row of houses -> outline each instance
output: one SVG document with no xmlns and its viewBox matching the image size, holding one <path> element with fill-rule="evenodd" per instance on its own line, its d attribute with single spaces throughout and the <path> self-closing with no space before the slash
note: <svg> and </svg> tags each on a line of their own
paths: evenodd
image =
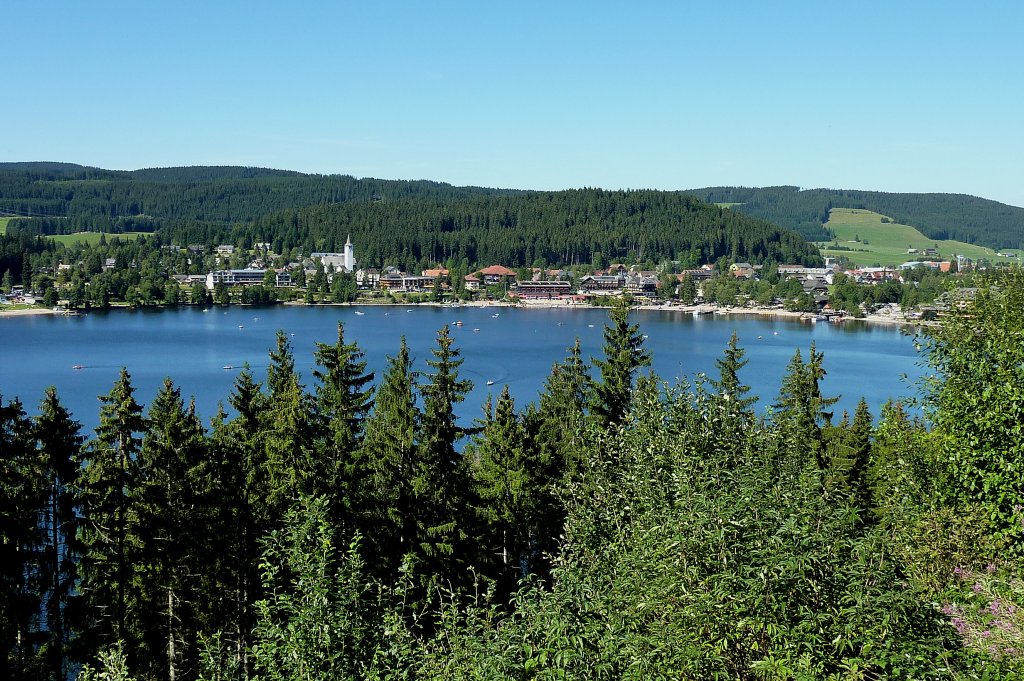
<svg viewBox="0 0 1024 681">
<path fill-rule="evenodd" d="M 504 286 L 508 295 L 525 299 L 556 298 L 579 295 L 612 295 L 627 292 L 635 296 L 653 297 L 656 293 L 658 282 L 654 273 L 629 272 L 616 269 L 583 277 L 575 287 L 569 279 L 569 273 L 561 270 L 533 270 L 531 279 L 520 281 L 516 270 L 499 265 L 492 265 L 466 275 L 464 281 L 466 290 L 476 291 L 495 286 Z M 377 289 L 400 293 L 429 291 L 440 285 L 447 289 L 451 286 L 445 281 L 450 275 L 450 271 L 442 267 L 422 271 L 419 275 L 404 272 L 394 267 L 388 267 L 381 271 L 371 268 L 360 269 L 355 272 L 356 283 L 362 289 Z M 216 270 L 204 275 L 181 275 L 175 278 L 182 284 L 193 284 L 200 281 L 212 292 L 218 285 L 233 286 L 250 286 L 268 283 L 267 269 L 251 267 L 243 269 Z M 289 268 L 271 270 L 275 287 L 289 287 L 294 284 Z M 307 270 L 307 280 L 315 275 L 315 270 Z M 333 279 L 333 271 L 327 277 Z"/>
</svg>

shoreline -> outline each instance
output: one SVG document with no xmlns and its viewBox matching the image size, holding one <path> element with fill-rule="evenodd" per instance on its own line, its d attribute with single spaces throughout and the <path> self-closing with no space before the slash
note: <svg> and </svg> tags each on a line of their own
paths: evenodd
<svg viewBox="0 0 1024 681">
<path fill-rule="evenodd" d="M 11 310 L 0 307 L 0 318 L 9 317 L 37 316 L 44 315 L 54 315 L 59 314 L 51 309 L 45 308 L 24 308 Z"/>
<path fill-rule="evenodd" d="M 302 301 L 287 301 L 276 303 L 286 306 L 351 307 L 450 307 L 542 309 L 600 309 L 600 307 L 571 300 L 530 300 L 517 302 L 497 301 L 466 301 L 454 306 L 448 303 L 428 302 L 370 302 L 318 303 L 308 304 Z M 798 312 L 775 308 L 756 308 L 722 307 L 715 304 L 687 305 L 641 305 L 632 306 L 635 310 L 667 312 L 686 315 L 703 316 L 729 315 L 766 317 L 810 322 L 816 315 L 812 313 Z M 890 326 L 928 326 L 928 322 L 891 315 L 870 314 L 862 318 L 842 317 L 842 323 L 857 322 Z M 0 307 L 0 318 L 51 315 L 63 314 L 47 308 L 28 308 L 9 310 Z M 223 307 L 253 307 L 236 303 Z M 115 306 L 103 311 L 119 309 L 137 309 Z M 166 306 L 154 306 L 154 309 L 166 309 Z"/>
</svg>

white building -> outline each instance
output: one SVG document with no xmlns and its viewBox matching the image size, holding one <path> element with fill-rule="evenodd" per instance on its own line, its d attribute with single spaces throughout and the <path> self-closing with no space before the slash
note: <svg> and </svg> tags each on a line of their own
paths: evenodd
<svg viewBox="0 0 1024 681">
<path fill-rule="evenodd" d="M 344 253 L 312 253 L 310 257 L 313 259 L 319 259 L 325 268 L 332 264 L 335 271 L 344 271 L 350 273 L 356 272 L 356 262 L 354 256 L 354 248 L 349 235 L 344 248 Z"/>
</svg>

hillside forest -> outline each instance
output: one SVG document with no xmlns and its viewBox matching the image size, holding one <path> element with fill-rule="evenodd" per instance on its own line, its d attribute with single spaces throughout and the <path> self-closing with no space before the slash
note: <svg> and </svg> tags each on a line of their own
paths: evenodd
<svg viewBox="0 0 1024 681">
<path fill-rule="evenodd" d="M 460 373 L 460 352 L 443 327 L 424 374 L 414 374 L 405 342 L 399 342 L 383 376 L 368 375 L 361 351 L 339 324 L 336 343 L 317 344 L 312 375 L 298 375 L 288 337 L 280 333 L 264 376 L 242 371 L 222 410 L 205 421 L 171 380 L 144 407 L 126 371 L 100 400 L 99 427 L 86 434 L 50 389 L 31 416 L 19 401 L 0 402 L 0 677 L 27 679 L 245 679 L 742 679 L 1019 678 L 1024 671 L 1024 482 L 1019 431 L 1024 403 L 1024 272 L 1012 269 L 995 274 L 919 339 L 932 371 L 917 404 L 891 403 L 873 415 L 862 402 L 853 414 L 835 413 L 834 398 L 819 389 L 829 361 L 813 346 L 794 354 L 772 405 L 756 405 L 743 380 L 743 347 L 735 335 L 721 354 L 717 374 L 670 385 L 650 373 L 643 337 L 622 303 L 610 310 L 601 356 L 584 359 L 577 344 L 555 365 L 537 401 L 516 405 L 506 390 L 472 423 L 460 423 L 452 409 L 473 387 Z"/>
<path fill-rule="evenodd" d="M 891 217 L 895 223 L 911 225 L 932 240 L 955 240 L 989 247 L 994 249 L 1019 248 L 1024 244 L 1024 209 L 969 195 L 941 193 L 900 193 L 831 189 L 802 189 L 792 186 L 758 188 L 736 187 L 717 187 L 687 190 L 693 195 L 707 202 L 728 204 L 735 210 L 773 223 L 798 233 L 810 241 L 830 241 L 836 237 L 825 226 L 832 208 L 842 208 L 867 210 Z"/>
</svg>

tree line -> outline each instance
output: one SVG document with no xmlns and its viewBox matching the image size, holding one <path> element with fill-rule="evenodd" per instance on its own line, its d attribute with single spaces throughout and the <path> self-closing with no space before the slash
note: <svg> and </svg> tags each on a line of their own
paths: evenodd
<svg viewBox="0 0 1024 681">
<path fill-rule="evenodd" d="M 794 186 L 756 188 L 738 187 L 716 187 L 688 190 L 690 194 L 709 202 L 737 204 L 733 209 L 774 223 L 796 232 L 812 241 L 827 241 L 835 238 L 824 226 L 833 207 L 869 210 L 891 217 L 898 223 L 914 226 L 930 239 L 941 240 L 951 239 L 996 248 L 1021 248 L 1024 229 L 1024 209 L 969 195 L 941 193 L 895 193 L 832 189 L 801 189 Z"/>
<path fill-rule="evenodd" d="M 10 164 L 0 164 L 0 214 L 32 219 L 14 220 L 9 228 L 43 234 L 63 234 L 81 231 L 152 231 L 166 225 L 195 223 L 228 225 L 244 223 L 288 208 L 353 201 L 386 201 L 404 199 L 446 200 L 481 194 L 516 193 L 512 190 L 456 187 L 441 182 L 359 179 L 344 175 L 313 175 L 287 171 L 238 167 L 192 167 L 113 171 L 62 164 Z"/>
<path fill-rule="evenodd" d="M 83 662 L 83 679 L 596 678 L 1007 678 L 1024 670 L 1021 572 L 1024 478 L 1005 465 L 1021 455 L 1013 433 L 1023 396 L 1019 343 L 1024 277 L 1014 270 L 986 287 L 922 341 L 937 375 L 925 393 L 927 422 L 899 404 L 886 405 L 876 426 L 863 400 L 853 415 L 834 413 L 835 398 L 821 393 L 826 361 L 815 347 L 794 354 L 772 407 L 759 414 L 742 377 L 745 358 L 735 334 L 717 364 L 717 376 L 672 386 L 643 371 L 650 358 L 624 304 L 611 309 L 602 355 L 587 363 L 576 344 L 553 369 L 537 402 L 518 409 L 506 389 L 473 424 L 458 423 L 453 408 L 472 386 L 458 374 L 461 358 L 444 327 L 424 375 L 415 375 L 404 341 L 377 383 L 340 325 L 336 343 L 317 343 L 311 385 L 297 373 L 287 336 L 280 333 L 263 380 L 245 369 L 208 429 L 170 379 L 144 410 L 125 371 L 102 401 L 100 425 L 87 441 L 51 389 L 33 418 L 15 400 L 0 411 L 3 576 L 0 582 L 0 663 L 6 677 L 58 679 Z"/>
</svg>

